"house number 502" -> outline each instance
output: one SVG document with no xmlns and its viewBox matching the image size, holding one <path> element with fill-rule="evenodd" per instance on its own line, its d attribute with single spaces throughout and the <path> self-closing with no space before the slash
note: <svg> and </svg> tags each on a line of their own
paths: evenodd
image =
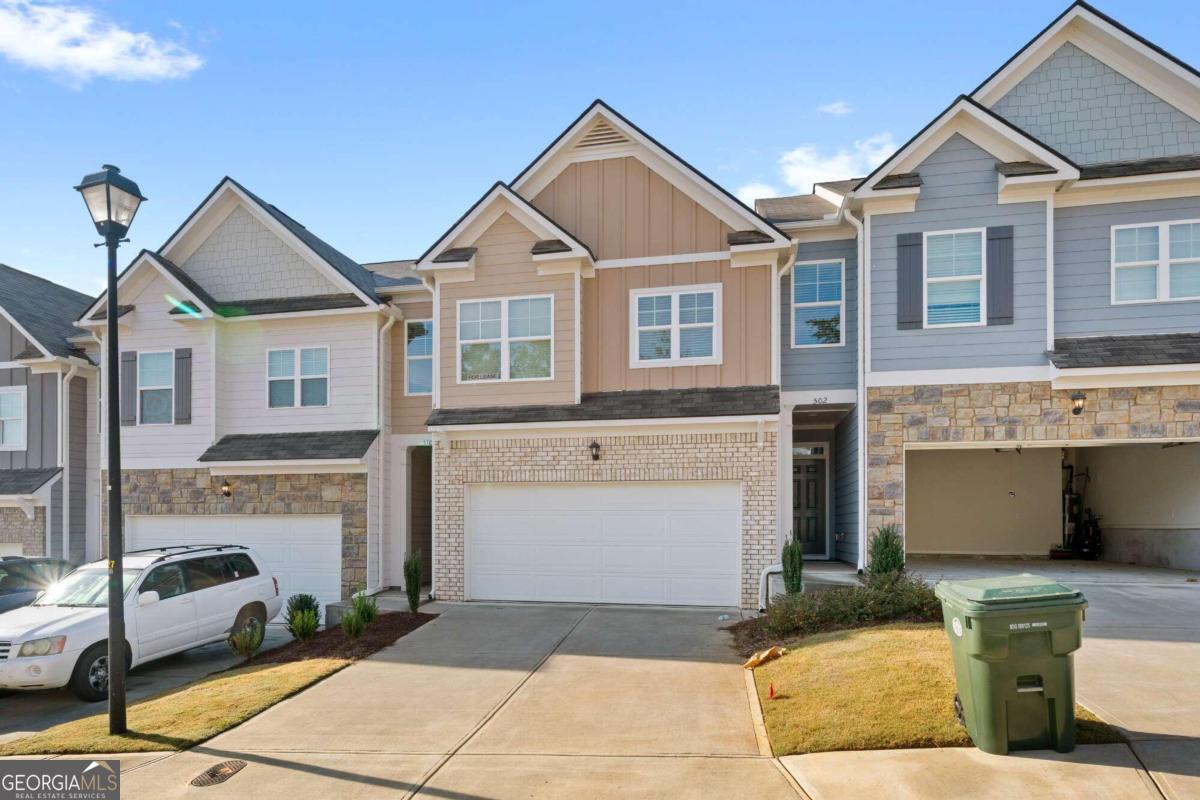
<svg viewBox="0 0 1200 800">
<path fill-rule="evenodd" d="M 816 396 L 812 398 L 812 403 L 815 405 L 820 405 L 829 403 L 829 398 L 826 396 Z"/>
</svg>

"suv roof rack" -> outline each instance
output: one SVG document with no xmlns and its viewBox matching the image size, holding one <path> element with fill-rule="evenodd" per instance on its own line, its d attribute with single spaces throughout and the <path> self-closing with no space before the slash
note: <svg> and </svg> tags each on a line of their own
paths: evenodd
<svg viewBox="0 0 1200 800">
<path fill-rule="evenodd" d="M 126 555 L 162 553 L 160 557 L 155 559 L 153 564 L 174 556 L 206 551 L 238 550 L 243 551 L 250 549 L 244 545 L 228 544 L 191 544 L 189 545 L 177 545 L 142 549 L 130 551 L 126 551 Z"/>
</svg>

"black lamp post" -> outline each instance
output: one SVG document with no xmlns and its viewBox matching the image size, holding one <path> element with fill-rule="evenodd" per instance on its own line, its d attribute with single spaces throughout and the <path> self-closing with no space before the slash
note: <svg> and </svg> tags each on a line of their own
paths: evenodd
<svg viewBox="0 0 1200 800">
<path fill-rule="evenodd" d="M 141 202 L 145 200 L 135 182 L 121 175 L 117 166 L 103 165 L 100 171 L 86 176 L 75 189 L 81 193 L 98 233 L 103 236 L 108 258 L 107 271 L 106 395 L 108 466 L 108 612 L 109 732 L 113 735 L 124 734 L 126 729 L 125 654 L 125 630 L 123 588 L 123 538 L 121 504 L 120 420 L 118 374 L 119 354 L 117 324 L 118 311 L 116 253 L 130 226 Z"/>
</svg>

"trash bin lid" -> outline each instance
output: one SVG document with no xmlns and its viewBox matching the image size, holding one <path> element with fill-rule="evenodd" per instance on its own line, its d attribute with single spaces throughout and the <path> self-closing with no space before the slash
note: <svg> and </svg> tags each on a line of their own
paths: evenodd
<svg viewBox="0 0 1200 800">
<path fill-rule="evenodd" d="M 952 582 L 939 583 L 940 594 L 952 595 L 967 601 L 988 605 L 1006 603 L 1037 601 L 1060 601 L 1082 597 L 1080 591 L 1052 580 L 1027 573 L 1023 574 Z"/>
</svg>

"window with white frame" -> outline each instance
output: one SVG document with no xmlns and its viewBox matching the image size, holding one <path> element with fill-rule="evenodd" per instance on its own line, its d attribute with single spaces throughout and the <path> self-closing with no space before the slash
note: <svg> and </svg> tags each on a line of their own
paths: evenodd
<svg viewBox="0 0 1200 800">
<path fill-rule="evenodd" d="M 165 352 L 139 352 L 137 356 L 138 424 L 145 425 L 174 424 L 174 353 L 170 350 Z"/>
<path fill-rule="evenodd" d="M 23 450 L 26 446 L 26 409 L 26 386 L 0 387 L 0 450 Z"/>
<path fill-rule="evenodd" d="M 267 395 L 269 408 L 320 407 L 329 405 L 329 351 L 327 347 L 272 349 L 267 351 Z"/>
<path fill-rule="evenodd" d="M 946 327 L 980 325 L 984 324 L 983 309 L 986 304 L 984 229 L 926 233 L 924 239 L 925 327 Z"/>
<path fill-rule="evenodd" d="M 406 348 L 405 352 L 406 386 L 405 394 L 410 395 L 432 395 L 433 367 L 433 326 L 431 320 L 411 320 L 406 322 Z"/>
<path fill-rule="evenodd" d="M 458 302 L 459 346 L 459 382 L 483 382 L 552 379 L 553 327 L 553 299 L 549 296 Z"/>
<path fill-rule="evenodd" d="M 719 284 L 698 286 L 668 287 L 634 290 L 630 296 L 630 319 L 631 325 L 630 366 L 639 367 L 714 364 L 721 362 L 721 288 Z"/>
<path fill-rule="evenodd" d="M 844 296 L 843 292 L 844 262 L 840 261 L 799 262 L 794 265 L 792 275 L 792 347 L 799 348 L 833 346 L 843 344 Z"/>
<path fill-rule="evenodd" d="M 1180 221 L 1137 225 L 1113 226 L 1112 231 L 1112 249 L 1111 302 L 1115 304 L 1171 301 L 1200 299 L 1200 221 Z"/>
</svg>

